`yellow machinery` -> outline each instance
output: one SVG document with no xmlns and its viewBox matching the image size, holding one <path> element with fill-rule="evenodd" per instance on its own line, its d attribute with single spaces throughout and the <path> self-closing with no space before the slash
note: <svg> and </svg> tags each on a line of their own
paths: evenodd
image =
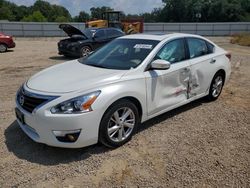
<svg viewBox="0 0 250 188">
<path fill-rule="evenodd" d="M 86 27 L 96 27 L 100 28 L 107 27 L 112 27 L 119 28 L 125 32 L 127 34 L 142 33 L 143 31 L 143 19 L 121 19 L 121 15 L 122 15 L 120 11 L 107 11 L 102 14 L 102 18 L 103 19 L 90 21 L 86 23 Z"/>
<path fill-rule="evenodd" d="M 108 23 L 107 20 L 92 20 L 94 21 L 90 21 L 86 23 L 86 27 L 95 27 L 99 28 L 108 27 Z"/>
</svg>

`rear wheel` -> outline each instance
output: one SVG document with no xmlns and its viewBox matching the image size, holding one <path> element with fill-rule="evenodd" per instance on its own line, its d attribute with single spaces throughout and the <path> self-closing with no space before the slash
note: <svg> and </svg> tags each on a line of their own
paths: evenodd
<svg viewBox="0 0 250 188">
<path fill-rule="evenodd" d="M 99 134 L 99 141 L 103 144 L 109 147 L 113 148 L 118 147 L 124 144 L 129 141 L 134 133 L 139 122 L 139 115 L 137 107 L 131 102 L 128 100 L 122 100 L 113 104 L 105 113 L 103 117 L 100 125 Z"/>
<path fill-rule="evenodd" d="M 216 73 L 214 77 L 210 86 L 210 88 L 208 98 L 211 101 L 216 100 L 220 95 L 222 91 L 222 89 L 224 85 L 224 76 L 221 72 L 217 72 L 219 73 Z"/>
<path fill-rule="evenodd" d="M 81 48 L 80 52 L 80 56 L 83 57 L 87 57 L 91 51 L 92 51 L 90 47 L 86 46 L 85 46 Z"/>
<path fill-rule="evenodd" d="M 5 44 L 0 44 L 0 53 L 8 51 L 7 50 L 7 45 Z"/>
</svg>

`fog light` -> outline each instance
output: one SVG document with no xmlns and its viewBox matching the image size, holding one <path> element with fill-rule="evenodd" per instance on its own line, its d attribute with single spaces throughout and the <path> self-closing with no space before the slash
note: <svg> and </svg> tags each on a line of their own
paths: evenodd
<svg viewBox="0 0 250 188">
<path fill-rule="evenodd" d="M 77 129 L 79 130 L 74 130 L 66 131 L 64 130 L 60 131 L 56 130 L 58 131 L 52 131 L 55 136 L 56 137 L 58 141 L 63 142 L 76 142 L 81 132 L 81 129 Z"/>
</svg>

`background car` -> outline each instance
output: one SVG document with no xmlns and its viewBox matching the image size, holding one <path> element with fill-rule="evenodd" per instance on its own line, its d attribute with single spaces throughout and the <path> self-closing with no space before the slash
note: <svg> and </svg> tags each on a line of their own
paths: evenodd
<svg viewBox="0 0 250 188">
<path fill-rule="evenodd" d="M 15 46 L 15 42 L 13 40 L 12 36 L 6 35 L 2 33 L 0 33 L 0 53 L 7 51 L 8 48 L 14 48 Z"/>
<path fill-rule="evenodd" d="M 88 55 L 91 51 L 93 51 L 109 42 L 114 39 L 118 37 L 123 36 L 124 34 L 120 29 L 114 28 L 89 28 L 82 31 L 68 24 L 62 24 L 58 27 L 60 28 L 71 38 L 64 39 L 58 42 L 58 48 L 59 54 L 67 56 L 79 57 L 83 57 Z"/>
</svg>

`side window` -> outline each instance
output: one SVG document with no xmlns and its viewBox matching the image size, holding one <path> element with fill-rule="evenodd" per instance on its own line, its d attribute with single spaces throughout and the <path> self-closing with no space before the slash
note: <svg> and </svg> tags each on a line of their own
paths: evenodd
<svg viewBox="0 0 250 188">
<path fill-rule="evenodd" d="M 158 53 L 155 58 L 156 59 L 162 59 L 170 62 L 171 63 L 179 62 L 186 59 L 185 50 L 184 40 L 182 39 L 179 39 L 172 41 L 166 44 Z"/>
<path fill-rule="evenodd" d="M 187 40 L 190 56 L 190 58 L 193 58 L 202 56 L 208 54 L 208 51 L 206 41 L 202 40 L 203 39 L 193 38 L 188 38 Z"/>
<path fill-rule="evenodd" d="M 105 33 L 105 31 L 103 30 L 98 30 L 95 34 L 95 38 L 98 39 L 105 39 L 106 38 Z"/>
</svg>

